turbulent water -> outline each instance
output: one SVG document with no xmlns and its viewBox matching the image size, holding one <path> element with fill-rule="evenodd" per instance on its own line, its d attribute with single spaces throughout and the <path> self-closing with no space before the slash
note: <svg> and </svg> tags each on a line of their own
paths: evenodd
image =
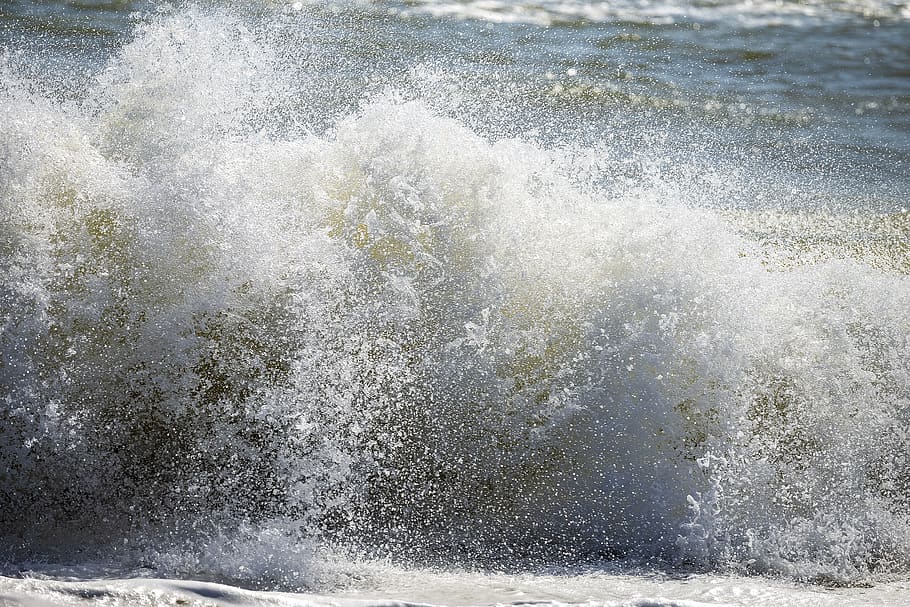
<svg viewBox="0 0 910 607">
<path fill-rule="evenodd" d="M 7 573 L 56 563 L 328 592 L 355 582 L 348 563 L 379 559 L 401 566 L 507 570 L 721 572 L 848 584 L 907 577 L 910 564 L 910 4 L 889 0 L 825 2 L 534 2 L 467 2 L 285 3 L 4 2 L 0 7 L 0 499 L 0 558 Z"/>
</svg>

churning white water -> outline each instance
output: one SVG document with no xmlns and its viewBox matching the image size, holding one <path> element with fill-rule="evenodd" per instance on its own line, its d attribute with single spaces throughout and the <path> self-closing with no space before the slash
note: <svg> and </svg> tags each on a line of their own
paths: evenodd
<svg viewBox="0 0 910 607">
<path fill-rule="evenodd" d="M 354 109 L 320 106 L 318 90 L 299 97 L 300 75 L 280 41 L 227 11 L 191 8 L 149 19 L 80 96 L 58 95 L 24 76 L 7 58 L 0 74 L 0 555 L 10 563 L 107 563 L 122 569 L 327 592 L 356 585 L 357 568 L 334 559 L 390 559 L 394 563 L 517 570 L 616 563 L 686 572 L 769 573 L 840 584 L 906 574 L 910 561 L 910 292 L 907 212 L 872 216 L 724 211 L 724 195 L 740 181 L 759 191 L 766 176 L 668 165 L 644 148 L 629 156 L 620 131 L 594 145 L 550 145 L 536 138 L 484 133 L 441 105 L 432 70 L 413 72 L 414 88 L 387 87 L 363 96 Z M 865 235 L 836 235 L 835 226 L 871 225 Z M 584 601 L 555 591 L 553 601 Z"/>
</svg>

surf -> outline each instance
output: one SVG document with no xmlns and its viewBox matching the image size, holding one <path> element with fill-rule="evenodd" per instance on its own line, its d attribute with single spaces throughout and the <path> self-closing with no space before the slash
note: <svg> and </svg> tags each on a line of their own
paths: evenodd
<svg viewBox="0 0 910 607">
<path fill-rule="evenodd" d="M 837 213 L 817 221 L 718 208 L 717 192 L 642 152 L 644 170 L 626 171 L 620 147 L 553 145 L 534 137 L 488 133 L 433 100 L 395 86 L 363 94 L 349 111 L 298 98 L 281 39 L 228 11 L 191 7 L 153 17 L 107 64 L 83 98 L 61 98 L 41 90 L 7 63 L 2 72 L 2 256 L 2 393 L 0 517 L 8 561 L 86 562 L 96 558 L 183 575 L 318 587 L 319 560 L 332 551 L 423 566 L 446 564 L 517 569 L 602 563 L 656 563 L 671 570 L 783 574 L 798 579 L 856 580 L 906 573 L 910 558 L 907 415 L 910 410 L 910 291 L 906 269 L 906 212 L 878 219 L 897 246 L 819 245 L 817 239 L 851 220 Z M 810 227 L 788 240 L 767 238 L 794 223 Z M 287 554 L 297 567 L 274 566 L 275 554 Z"/>
</svg>

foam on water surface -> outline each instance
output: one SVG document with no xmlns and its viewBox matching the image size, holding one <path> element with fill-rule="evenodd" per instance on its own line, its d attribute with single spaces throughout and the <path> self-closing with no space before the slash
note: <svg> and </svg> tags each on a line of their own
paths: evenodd
<svg viewBox="0 0 910 607">
<path fill-rule="evenodd" d="M 531 3 L 493 0 L 475 0 L 464 2 L 452 2 L 445 0 L 420 0 L 400 9 L 407 15 L 426 14 L 441 17 L 482 20 L 497 23 L 521 23 L 548 26 L 572 25 L 582 23 L 613 22 L 641 23 L 655 25 L 670 25 L 678 22 L 691 23 L 733 22 L 742 27 L 770 27 L 799 24 L 833 23 L 866 19 L 886 19 L 905 20 L 910 18 L 910 7 L 904 2 L 883 1 L 795 2 L 770 1 L 766 2 L 736 1 L 704 2 L 635 0 L 622 2 L 578 2 L 555 0 Z"/>
<path fill-rule="evenodd" d="M 870 589 L 827 589 L 802 586 L 779 581 L 706 575 L 675 579 L 632 575 L 578 574 L 567 576 L 519 576 L 421 571 L 395 572 L 385 569 L 383 589 L 363 589 L 333 595 L 297 594 L 248 590 L 209 582 L 152 579 L 98 580 L 90 582 L 0 578 L 0 601 L 10 607 L 34 607 L 80 605 L 95 601 L 108 605 L 162 605 L 319 606 L 366 607 L 424 605 L 528 605 L 551 606 L 585 605 L 591 607 L 753 607 L 800 606 L 809 607 L 844 606 L 901 606 L 908 591 L 906 584 L 893 583 Z"/>
</svg>

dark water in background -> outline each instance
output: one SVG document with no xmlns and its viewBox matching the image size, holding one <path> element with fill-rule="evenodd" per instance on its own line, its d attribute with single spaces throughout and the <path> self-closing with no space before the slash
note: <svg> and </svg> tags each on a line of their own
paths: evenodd
<svg viewBox="0 0 910 607">
<path fill-rule="evenodd" d="M 224 577 L 275 586 L 315 583 L 275 562 L 312 560 L 327 546 L 420 562 L 532 566 L 626 559 L 685 570 L 712 569 L 852 581 L 910 570 L 910 282 L 910 5 L 899 2 L 486 2 L 206 2 L 160 6 L 143 2 L 0 2 L 0 137 L 2 360 L 0 368 L 0 526 L 8 562 L 93 560 L 181 575 Z"/>
</svg>

